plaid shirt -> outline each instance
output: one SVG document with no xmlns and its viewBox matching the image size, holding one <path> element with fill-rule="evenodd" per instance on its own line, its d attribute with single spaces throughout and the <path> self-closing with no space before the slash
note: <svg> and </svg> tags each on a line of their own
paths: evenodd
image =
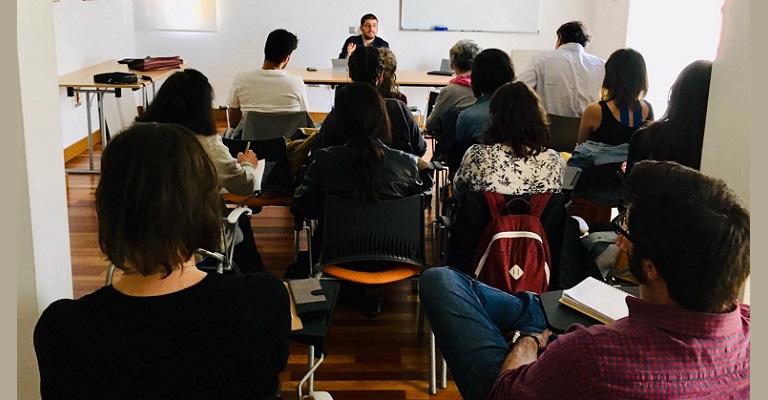
<svg viewBox="0 0 768 400">
<path fill-rule="evenodd" d="M 651 304 L 636 298 L 627 297 L 629 316 L 608 325 L 597 325 L 587 328 L 576 324 L 548 346 L 536 362 L 501 373 L 487 400 L 515 399 L 711 399 L 730 398 L 745 399 L 750 397 L 750 307 L 742 304 L 732 312 L 720 314 L 700 313 L 673 307 Z"/>
</svg>

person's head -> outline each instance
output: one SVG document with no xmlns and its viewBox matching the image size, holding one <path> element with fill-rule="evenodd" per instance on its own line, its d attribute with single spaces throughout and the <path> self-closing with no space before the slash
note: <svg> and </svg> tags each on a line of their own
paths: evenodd
<svg viewBox="0 0 768 400">
<path fill-rule="evenodd" d="M 377 34 L 378 30 L 378 18 L 373 14 L 369 13 L 361 17 L 360 28 L 361 34 L 365 40 L 370 40 L 374 39 Z"/>
<path fill-rule="evenodd" d="M 464 39 L 466 40 L 459 40 L 449 51 L 449 57 L 451 68 L 455 69 L 458 73 L 465 73 L 471 70 L 474 58 L 476 57 L 481 50 L 479 46 L 473 41 Z"/>
<path fill-rule="evenodd" d="M 104 149 L 101 162 L 101 176 L 95 195 L 100 249 L 116 267 L 126 272 L 146 275 L 162 274 L 167 276 L 192 257 L 197 248 L 211 249 L 218 244 L 221 226 L 217 178 L 215 168 L 194 133 L 180 125 L 155 123 L 135 123 L 114 137 Z"/>
<path fill-rule="evenodd" d="M 615 50 L 605 64 L 605 74 L 602 86 L 604 90 L 603 100 L 607 101 L 612 100 L 619 105 L 624 106 L 631 106 L 635 104 L 644 97 L 648 90 L 648 81 L 646 64 L 642 54 L 630 48 Z"/>
<path fill-rule="evenodd" d="M 557 43 L 557 47 L 564 44 L 571 43 L 577 43 L 585 47 L 591 41 L 591 36 L 588 32 L 587 26 L 580 21 L 571 21 L 560 26 L 556 32 L 558 38 Z"/>
<path fill-rule="evenodd" d="M 386 98 L 397 98 L 400 92 L 399 90 L 399 86 L 396 81 L 397 60 L 393 52 L 387 48 L 378 48 L 382 62 L 383 69 L 383 73 L 377 87 L 381 93 Z"/>
<path fill-rule="evenodd" d="M 731 309 L 737 300 L 739 291 L 750 272 L 750 223 L 748 211 L 740 205 L 736 196 L 722 180 L 707 176 L 695 170 L 670 161 L 642 161 L 634 166 L 625 179 L 622 198 L 627 206 L 626 228 L 631 272 L 642 284 L 649 285 L 649 273 L 656 273 L 662 279 L 671 300 L 686 309 L 702 312 L 723 312 Z"/>
<path fill-rule="evenodd" d="M 517 157 L 527 157 L 537 155 L 548 146 L 550 138 L 549 123 L 545 112 L 538 96 L 533 90 L 524 83 L 519 81 L 504 84 L 494 93 L 490 101 L 489 108 L 492 117 L 490 127 L 486 130 L 484 138 L 486 144 L 502 143 L 511 146 Z"/>
<path fill-rule="evenodd" d="M 691 116 L 695 116 L 695 120 L 701 121 L 703 123 L 706 119 L 706 113 L 707 109 L 712 68 L 712 62 L 707 60 L 697 60 L 685 67 L 681 72 L 671 87 L 669 94 L 668 106 L 662 120 L 673 120 L 678 117 Z"/>
<path fill-rule="evenodd" d="M 383 152 L 377 143 L 377 139 L 385 143 L 389 143 L 390 133 L 388 118 L 383 99 L 377 90 L 371 84 L 359 82 L 346 85 L 338 89 L 336 97 L 334 110 L 339 130 L 349 139 L 350 145 L 364 149 L 361 164 L 364 178 L 352 194 L 355 199 L 372 203 L 378 201 L 378 186 L 375 178 L 379 166 L 383 161 Z"/>
<path fill-rule="evenodd" d="M 472 64 L 471 72 L 472 80 L 471 82 L 474 95 L 478 97 L 485 94 L 492 94 L 502 85 L 515 80 L 515 74 L 512 62 L 509 55 L 501 50 L 497 49 L 486 49 L 479 53 L 475 58 Z"/>
<path fill-rule="evenodd" d="M 277 29 L 270 33 L 267 38 L 264 49 L 265 59 L 274 64 L 280 64 L 287 61 L 294 50 L 296 50 L 298 43 L 298 39 L 294 34 L 283 29 Z"/>
<path fill-rule="evenodd" d="M 209 136 L 216 134 L 216 126 L 212 112 L 213 90 L 206 76 L 194 69 L 186 69 L 176 72 L 168 77 L 158 91 L 153 100 L 142 114 L 136 118 L 136 122 L 147 122 L 172 123 L 181 125 L 200 135 Z"/>
<path fill-rule="evenodd" d="M 361 82 L 376 86 L 381 78 L 384 68 L 383 62 L 378 49 L 371 46 L 358 46 L 349 58 L 348 65 L 350 79 L 354 82 Z"/>
</svg>

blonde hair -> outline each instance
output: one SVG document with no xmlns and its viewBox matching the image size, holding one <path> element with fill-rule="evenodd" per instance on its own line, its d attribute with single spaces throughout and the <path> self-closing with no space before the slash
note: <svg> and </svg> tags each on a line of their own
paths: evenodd
<svg viewBox="0 0 768 400">
<path fill-rule="evenodd" d="M 399 86 L 396 81 L 397 60 L 393 52 L 387 48 L 378 48 L 383 66 L 383 72 L 382 77 L 377 87 L 377 88 L 384 98 L 398 98 L 400 95 Z"/>
</svg>

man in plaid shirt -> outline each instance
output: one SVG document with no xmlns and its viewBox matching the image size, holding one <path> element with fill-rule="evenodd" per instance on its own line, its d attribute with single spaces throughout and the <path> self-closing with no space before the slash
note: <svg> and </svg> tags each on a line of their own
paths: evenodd
<svg viewBox="0 0 768 400">
<path fill-rule="evenodd" d="M 737 302 L 738 295 L 750 272 L 749 214 L 723 182 L 673 162 L 645 161 L 637 164 L 626 179 L 623 197 L 629 209 L 616 229 L 624 237 L 631 272 L 640 283 L 640 298 L 627 297 L 629 316 L 607 325 L 573 326 L 556 338 L 547 330 L 542 308 L 536 295 L 526 292 L 509 295 L 478 282 L 451 268 L 431 268 L 420 278 L 420 297 L 436 339 L 464 399 L 651 399 L 750 398 L 750 307 Z M 506 339 L 514 331 L 523 331 L 511 346 Z"/>
</svg>

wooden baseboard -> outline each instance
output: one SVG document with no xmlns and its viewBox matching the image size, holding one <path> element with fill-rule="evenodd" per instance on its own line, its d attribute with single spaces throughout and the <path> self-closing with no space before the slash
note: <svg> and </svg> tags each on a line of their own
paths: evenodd
<svg viewBox="0 0 768 400">
<path fill-rule="evenodd" d="M 64 161 L 68 162 L 76 157 L 81 154 L 88 151 L 88 139 L 89 138 L 85 137 L 80 140 L 76 142 L 64 149 Z M 92 136 L 94 145 L 101 143 L 101 131 L 97 129 Z"/>
</svg>

